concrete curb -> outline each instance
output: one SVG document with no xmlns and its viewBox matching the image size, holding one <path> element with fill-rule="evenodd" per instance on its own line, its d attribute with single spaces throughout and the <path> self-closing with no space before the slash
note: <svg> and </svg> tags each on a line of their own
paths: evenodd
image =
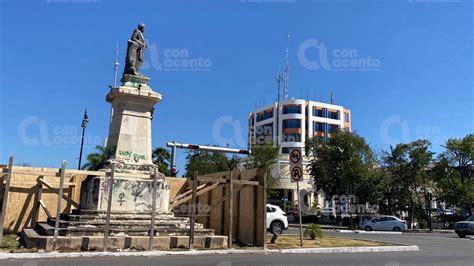
<svg viewBox="0 0 474 266">
<path fill-rule="evenodd" d="M 364 234 L 384 234 L 397 235 L 401 235 L 402 233 L 402 232 L 384 231 L 371 231 L 357 230 L 351 231 L 353 230 L 335 230 L 335 232 L 344 233 Z"/>
<path fill-rule="evenodd" d="M 324 248 L 305 248 L 273 250 L 241 250 L 237 249 L 219 250 L 202 250 L 180 251 L 139 251 L 133 252 L 129 251 L 119 252 L 81 252 L 61 253 L 57 252 L 41 253 L 0 253 L 0 260 L 11 259 L 41 259 L 64 258 L 79 258 L 102 257 L 151 257 L 185 255 L 189 256 L 204 255 L 216 255 L 239 254 L 322 254 L 345 253 L 357 253 L 380 252 L 393 252 L 416 251 L 420 249 L 415 245 L 407 246 L 401 245 L 399 246 L 390 246 L 346 247 Z"/>
</svg>

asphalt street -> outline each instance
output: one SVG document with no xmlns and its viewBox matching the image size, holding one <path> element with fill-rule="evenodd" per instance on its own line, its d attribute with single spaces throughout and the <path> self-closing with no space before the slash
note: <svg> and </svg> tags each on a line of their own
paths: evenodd
<svg viewBox="0 0 474 266">
<path fill-rule="evenodd" d="M 417 252 L 358 253 L 354 254 L 306 254 L 284 255 L 224 255 L 202 256 L 175 256 L 153 257 L 120 257 L 98 258 L 70 258 L 35 260 L 6 260 L 0 261 L 0 265 L 48 266 L 65 265 L 97 265 L 130 266 L 153 265 L 213 265 L 222 266 L 245 265 L 383 265 L 387 266 L 410 265 L 442 265 L 454 266 L 461 265 L 474 266 L 474 240 L 458 238 L 455 234 L 423 233 L 406 233 L 399 235 L 354 234 L 331 232 L 324 232 L 326 236 L 339 236 L 417 245 L 421 250 Z M 299 234 L 295 228 L 284 233 L 291 234 Z"/>
</svg>

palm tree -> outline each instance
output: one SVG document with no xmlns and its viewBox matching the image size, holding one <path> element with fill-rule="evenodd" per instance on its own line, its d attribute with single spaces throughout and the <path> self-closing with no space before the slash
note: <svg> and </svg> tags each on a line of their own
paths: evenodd
<svg viewBox="0 0 474 266">
<path fill-rule="evenodd" d="M 107 162 L 113 154 L 114 154 L 115 150 L 114 148 L 108 148 L 101 146 L 96 146 L 97 152 L 89 154 L 87 157 L 87 163 L 85 163 L 82 167 L 82 169 L 86 170 L 95 171 L 102 169 L 107 163 Z"/>
<path fill-rule="evenodd" d="M 171 163 L 171 156 L 168 150 L 162 147 L 158 147 L 153 150 L 152 155 L 153 163 L 158 166 L 158 170 L 166 176 L 170 176 L 170 171 L 169 167 Z"/>
</svg>

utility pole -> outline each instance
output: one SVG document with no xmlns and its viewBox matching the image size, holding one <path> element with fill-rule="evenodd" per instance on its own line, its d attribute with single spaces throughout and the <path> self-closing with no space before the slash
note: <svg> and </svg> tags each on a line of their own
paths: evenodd
<svg viewBox="0 0 474 266">
<path fill-rule="evenodd" d="M 288 41 L 289 35 L 290 34 L 286 33 L 285 46 L 285 61 L 284 80 L 284 98 L 287 99 L 288 97 L 288 78 L 289 65 L 288 60 L 289 62 L 288 55 Z"/>
<path fill-rule="evenodd" d="M 280 142 L 279 139 L 279 119 L 280 101 L 280 86 L 281 82 L 283 79 L 283 75 L 282 75 L 277 72 L 276 74 L 277 88 L 278 92 L 277 93 L 277 99 L 276 118 L 276 145 L 278 146 Z"/>
<path fill-rule="evenodd" d="M 81 168 L 82 157 L 84 141 L 85 129 L 86 128 L 89 121 L 87 112 L 87 108 L 84 113 L 84 114 L 81 126 L 82 128 L 82 136 L 81 141 L 80 152 L 78 166 L 78 170 L 82 169 Z"/>
</svg>

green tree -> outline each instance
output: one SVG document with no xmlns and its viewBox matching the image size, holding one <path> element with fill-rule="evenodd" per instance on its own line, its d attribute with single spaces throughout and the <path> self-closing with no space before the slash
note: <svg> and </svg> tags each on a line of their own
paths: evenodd
<svg viewBox="0 0 474 266">
<path fill-rule="evenodd" d="M 277 161 L 279 150 L 279 148 L 270 144 L 262 144 L 260 145 L 255 145 L 252 147 L 251 156 L 246 168 L 257 168 L 264 169 L 266 173 L 267 177 L 267 187 L 269 191 L 269 196 L 273 195 L 270 190 L 275 188 L 278 184 L 278 180 L 270 174 L 273 167 Z"/>
<path fill-rule="evenodd" d="M 309 139 L 306 143 L 305 147 L 306 155 L 310 161 L 308 168 L 316 186 L 321 187 L 328 196 L 334 195 L 349 194 L 358 191 L 361 195 L 363 191 L 369 190 L 372 188 L 358 185 L 375 165 L 374 155 L 370 147 L 362 137 L 355 133 L 338 130 L 329 140 L 322 140 L 315 138 Z"/>
<path fill-rule="evenodd" d="M 171 156 L 169 152 L 166 148 L 160 147 L 158 147 L 153 150 L 152 155 L 153 163 L 158 166 L 158 171 L 166 176 L 171 176 L 170 168 L 171 160 Z"/>
<path fill-rule="evenodd" d="M 418 140 L 405 144 L 397 144 L 394 149 L 392 146 L 390 152 L 386 152 L 383 159 L 391 179 L 391 189 L 398 192 L 395 196 L 401 208 L 408 206 L 407 212 L 408 210 L 410 225 L 412 224 L 415 212 L 415 208 L 421 209 L 421 205 L 423 200 L 423 195 L 431 179 L 428 169 L 432 161 L 433 153 L 429 151 L 430 142 L 426 140 Z"/>
<path fill-rule="evenodd" d="M 195 171 L 197 171 L 199 175 L 203 175 L 235 169 L 236 165 L 237 165 L 236 160 L 237 160 L 234 156 L 231 160 L 224 153 L 214 153 L 206 151 L 198 150 L 189 151 L 186 158 L 187 162 L 185 167 L 186 171 L 186 177 L 192 177 Z"/>
<path fill-rule="evenodd" d="M 107 163 L 107 162 L 115 152 L 115 149 L 111 148 L 107 148 L 102 146 L 96 146 L 97 152 L 87 155 L 87 163 L 84 164 L 81 168 L 86 170 L 95 171 L 102 169 Z"/>
<path fill-rule="evenodd" d="M 473 164 L 474 158 L 474 134 L 470 134 L 462 138 L 458 139 L 452 138 L 448 140 L 444 146 L 445 150 L 438 155 L 433 172 L 435 181 L 439 190 L 438 198 L 445 201 L 449 204 L 465 207 L 471 214 L 474 206 Z"/>
</svg>

